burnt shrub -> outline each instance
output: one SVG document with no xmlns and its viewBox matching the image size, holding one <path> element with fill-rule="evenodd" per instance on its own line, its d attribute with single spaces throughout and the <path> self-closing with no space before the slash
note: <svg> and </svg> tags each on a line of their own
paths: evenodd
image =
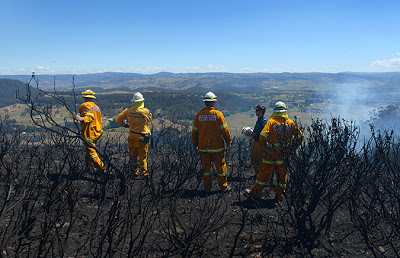
<svg viewBox="0 0 400 258">
<path fill-rule="evenodd" d="M 329 233 L 338 210 L 345 204 L 351 193 L 353 186 L 350 162 L 357 155 L 356 150 L 356 145 L 358 137 L 358 132 L 354 123 L 334 118 L 330 122 L 319 120 L 314 120 L 310 126 L 304 129 L 306 137 L 302 144 L 297 150 L 289 149 L 290 155 L 283 155 L 285 162 L 288 176 L 287 197 L 282 204 L 286 206 L 287 212 L 286 216 L 290 222 L 292 233 L 299 242 L 310 250 L 317 246 L 320 237 Z"/>
<path fill-rule="evenodd" d="M 393 131 L 375 131 L 374 127 L 371 127 L 372 137 L 363 144 L 362 152 L 360 154 L 360 161 L 354 167 L 359 181 L 357 190 L 351 197 L 348 204 L 351 221 L 360 234 L 367 248 L 375 256 L 398 257 L 400 245 L 400 168 L 399 156 L 400 150 L 399 139 L 395 137 Z"/>
</svg>

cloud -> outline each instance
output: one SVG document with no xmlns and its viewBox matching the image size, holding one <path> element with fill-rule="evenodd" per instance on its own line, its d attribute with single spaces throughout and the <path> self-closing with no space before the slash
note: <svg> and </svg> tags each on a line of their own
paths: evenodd
<svg viewBox="0 0 400 258">
<path fill-rule="evenodd" d="M 55 70 L 45 67 L 41 66 L 37 66 L 33 69 L 31 69 L 31 72 L 41 73 L 42 74 L 55 74 L 56 72 Z"/>
<path fill-rule="evenodd" d="M 381 68 L 391 68 L 400 67 L 400 58 L 391 58 L 393 59 L 377 60 L 372 62 L 372 66 L 380 67 Z M 398 52 L 397 54 L 399 54 Z"/>
<path fill-rule="evenodd" d="M 201 67 L 199 66 L 193 66 L 191 67 L 187 67 L 184 69 L 189 70 L 196 70 L 197 71 L 201 69 Z"/>
<path fill-rule="evenodd" d="M 0 69 L 0 75 L 19 75 L 30 74 L 31 72 L 29 70 L 21 68 L 22 69 L 12 69 L 7 68 L 3 69 Z"/>
<path fill-rule="evenodd" d="M 240 71 L 243 72 L 253 72 L 257 70 L 253 68 L 252 68 L 241 68 Z"/>
<path fill-rule="evenodd" d="M 207 67 L 211 70 L 221 71 L 222 70 L 225 68 L 224 65 L 217 66 L 213 65 L 207 65 Z"/>
<path fill-rule="evenodd" d="M 50 70 L 52 69 L 41 66 L 37 66 L 33 69 L 35 70 L 46 71 L 52 71 Z"/>
</svg>

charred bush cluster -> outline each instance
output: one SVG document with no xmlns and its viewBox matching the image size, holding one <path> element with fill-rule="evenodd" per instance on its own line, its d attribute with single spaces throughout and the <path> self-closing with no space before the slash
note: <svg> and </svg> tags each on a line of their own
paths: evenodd
<svg viewBox="0 0 400 258">
<path fill-rule="evenodd" d="M 390 132 L 372 131 L 371 137 L 358 147 L 358 131 L 353 123 L 333 118 L 330 122 L 317 120 L 304 130 L 306 138 L 302 145 L 286 160 L 288 175 L 287 199 L 277 205 L 272 202 L 272 184 L 264 193 L 262 200 L 256 201 L 244 198 L 242 191 L 252 185 L 255 179 L 249 156 L 251 146 L 249 140 L 235 137 L 232 149 L 226 154 L 231 192 L 217 191 L 217 185 L 209 195 L 202 191 L 201 168 L 197 151 L 191 146 L 190 129 L 164 128 L 155 134 L 149 154 L 150 179 L 133 178 L 129 173 L 129 154 L 125 135 L 104 136 L 99 142 L 99 150 L 112 174 L 105 175 L 85 166 L 82 141 L 78 138 L 71 138 L 52 131 L 40 132 L 33 136 L 23 135 L 8 126 L 3 117 L 0 122 L 0 236 L 1 256 L 27 257 L 34 256 L 157 256 L 161 257 L 236 256 L 283 256 L 288 255 L 311 256 L 324 256 L 349 255 L 398 257 L 400 246 L 400 180 L 398 139 Z"/>
</svg>

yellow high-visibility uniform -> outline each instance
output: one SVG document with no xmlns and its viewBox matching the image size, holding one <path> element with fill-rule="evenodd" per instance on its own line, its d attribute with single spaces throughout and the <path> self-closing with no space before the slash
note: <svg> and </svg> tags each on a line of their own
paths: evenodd
<svg viewBox="0 0 400 258">
<path fill-rule="evenodd" d="M 138 164 L 143 176 L 148 176 L 147 160 L 148 148 L 148 142 L 141 141 L 146 133 L 150 133 L 150 129 L 148 124 L 152 119 L 152 115 L 148 109 L 144 108 L 144 105 L 140 105 L 140 108 L 127 108 L 121 113 L 116 117 L 116 121 L 121 127 L 126 127 L 126 122 L 123 120 L 127 119 L 129 124 L 129 129 L 131 133 L 128 138 L 128 144 L 131 157 L 132 172 L 138 175 Z M 137 160 L 139 156 L 139 165 Z"/>
<path fill-rule="evenodd" d="M 297 147 L 303 139 L 303 136 L 301 131 L 292 120 L 284 116 L 275 116 L 269 120 L 259 136 L 259 141 L 264 153 L 263 158 L 255 184 L 251 190 L 251 194 L 258 198 L 259 198 L 271 175 L 275 171 L 277 177 L 277 181 L 274 188 L 276 199 L 283 200 L 286 187 L 287 177 L 285 169 L 285 165 L 283 159 L 287 159 L 289 154 L 290 148 Z"/>
<path fill-rule="evenodd" d="M 80 107 L 79 111 L 83 121 L 81 121 L 81 134 L 85 139 L 89 141 L 95 146 L 96 146 L 97 141 L 103 133 L 102 124 L 101 113 L 100 109 L 94 102 L 90 101 L 85 101 Z M 85 151 L 86 155 L 85 158 L 87 163 L 92 163 L 96 168 L 101 170 L 105 170 L 104 164 L 99 157 L 95 149 L 86 144 L 85 145 Z"/>
<path fill-rule="evenodd" d="M 228 185 L 227 182 L 227 170 L 224 153 L 225 148 L 225 144 L 230 145 L 232 141 L 229 129 L 222 113 L 213 107 L 204 107 L 200 112 L 196 114 L 192 130 L 192 141 L 193 145 L 198 146 L 200 153 L 202 165 L 204 170 L 203 179 L 204 187 L 206 191 L 211 191 L 212 184 L 211 179 L 211 163 L 214 162 L 218 176 L 218 184 L 222 190 L 226 189 Z"/>
</svg>

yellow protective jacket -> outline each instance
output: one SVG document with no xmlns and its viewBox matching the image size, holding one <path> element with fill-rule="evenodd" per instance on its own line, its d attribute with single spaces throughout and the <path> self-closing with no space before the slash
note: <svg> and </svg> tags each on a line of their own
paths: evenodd
<svg viewBox="0 0 400 258">
<path fill-rule="evenodd" d="M 102 125 L 101 113 L 100 109 L 94 102 L 90 101 L 86 101 L 81 105 L 79 110 L 80 114 L 80 115 L 83 119 L 83 121 L 81 121 L 81 135 L 86 139 L 90 141 L 96 140 L 97 139 L 101 136 L 103 132 Z"/>
<path fill-rule="evenodd" d="M 230 144 L 232 141 L 229 129 L 222 113 L 213 107 L 204 107 L 196 116 L 193 124 L 192 133 L 192 141 L 193 145 L 198 146 L 200 152 L 219 152 L 224 151 L 224 140 L 226 144 Z"/>
<path fill-rule="evenodd" d="M 132 132 L 140 133 L 141 134 L 145 134 L 150 133 L 150 129 L 148 124 L 152 119 L 152 115 L 149 111 L 149 110 L 143 107 L 138 107 L 140 108 L 127 108 L 121 113 L 116 117 L 116 121 L 120 126 L 125 127 L 127 123 L 123 120 L 127 119 L 129 124 L 129 130 Z"/>
<path fill-rule="evenodd" d="M 291 149 L 296 148 L 301 142 L 303 138 L 303 135 L 301 131 L 292 120 L 282 116 L 275 116 L 269 120 L 260 134 L 259 139 L 260 144 L 264 152 L 263 162 L 268 161 L 272 161 L 277 162 L 278 165 L 283 163 L 282 159 L 288 155 Z"/>
</svg>

